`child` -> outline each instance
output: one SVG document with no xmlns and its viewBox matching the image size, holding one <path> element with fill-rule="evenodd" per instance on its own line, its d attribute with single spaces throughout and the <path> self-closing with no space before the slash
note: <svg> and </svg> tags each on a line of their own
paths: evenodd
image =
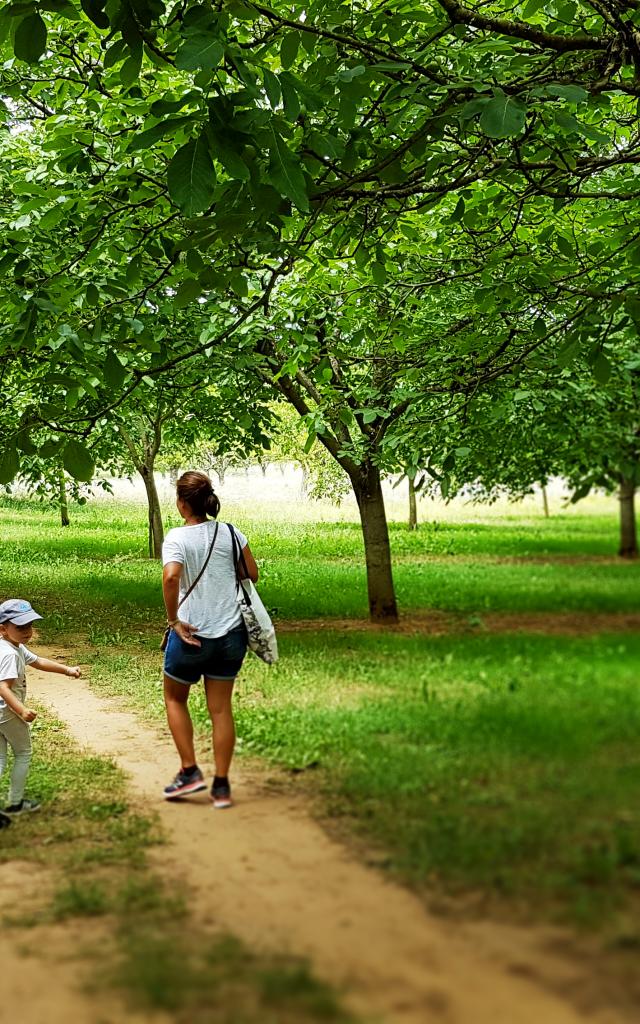
<svg viewBox="0 0 640 1024">
<path fill-rule="evenodd" d="M 39 657 L 23 645 L 31 639 L 33 632 L 33 622 L 42 618 L 32 607 L 30 603 L 19 599 L 11 599 L 0 604 L 0 777 L 7 763 L 8 746 L 13 749 L 14 763 L 10 784 L 9 803 L 4 809 L 4 816 L 10 818 L 18 814 L 39 809 L 39 803 L 24 798 L 24 790 L 31 757 L 31 738 L 28 724 L 36 719 L 36 713 L 26 706 L 26 690 L 25 667 L 30 664 L 40 670 L 57 673 L 76 678 L 81 675 L 79 667 L 68 667 L 55 661 Z"/>
</svg>

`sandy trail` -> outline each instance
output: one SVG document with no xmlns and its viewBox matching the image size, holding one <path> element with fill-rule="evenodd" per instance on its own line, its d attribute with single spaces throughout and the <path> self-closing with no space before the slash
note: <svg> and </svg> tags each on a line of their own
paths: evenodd
<svg viewBox="0 0 640 1024">
<path fill-rule="evenodd" d="M 640 633 L 640 614 L 636 612 L 508 612 L 480 611 L 476 614 L 428 609 L 422 611 L 402 613 L 398 624 L 379 623 L 357 618 L 283 620 L 277 624 L 279 633 L 314 632 L 376 632 L 386 635 L 392 634 L 442 636 L 461 634 L 480 636 L 489 633 L 518 633 L 566 636 L 591 636 L 602 633 Z"/>
<path fill-rule="evenodd" d="M 355 860 L 352 854 L 328 836 L 309 815 L 301 798 L 275 792 L 236 763 L 233 775 L 236 808 L 228 812 L 213 812 L 206 795 L 178 804 L 166 804 L 158 795 L 177 768 L 172 742 L 109 701 L 94 694 L 86 683 L 30 672 L 31 693 L 65 722 L 76 741 L 95 752 L 115 759 L 128 774 L 134 796 L 157 809 L 169 842 L 154 854 L 157 868 L 170 877 L 186 880 L 193 895 L 192 910 L 198 920 L 230 931 L 254 948 L 307 956 L 315 973 L 337 987 L 347 1005 L 372 1024 L 581 1024 L 616 1024 L 629 1019 L 613 1008 L 589 1011 L 576 1007 L 570 996 L 581 988 L 577 962 L 560 962 L 543 945 L 550 936 L 495 924 L 467 925 L 430 915 L 418 898 Z M 50 650 L 49 656 L 64 657 L 65 652 Z"/>
</svg>

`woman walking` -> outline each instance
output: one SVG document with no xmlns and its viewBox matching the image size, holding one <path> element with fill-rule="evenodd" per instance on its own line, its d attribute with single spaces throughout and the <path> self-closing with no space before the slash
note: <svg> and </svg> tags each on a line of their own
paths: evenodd
<svg viewBox="0 0 640 1024">
<path fill-rule="evenodd" d="M 168 722 L 181 762 L 180 772 L 164 790 L 164 798 L 172 800 L 207 788 L 195 757 L 193 726 L 188 707 L 189 689 L 204 677 L 207 705 L 212 724 L 215 771 L 211 792 L 214 808 L 223 809 L 232 806 L 231 791 L 228 776 L 235 743 L 235 729 L 232 708 L 233 686 L 247 650 L 247 636 L 237 600 L 237 579 L 231 529 L 243 554 L 249 578 L 255 583 L 258 578 L 258 569 L 244 534 L 230 525 L 217 523 L 220 504 L 207 475 L 191 471 L 183 474 L 177 481 L 177 507 L 185 525 L 169 531 L 163 545 L 163 595 L 170 629 L 164 662 L 164 693 Z"/>
</svg>

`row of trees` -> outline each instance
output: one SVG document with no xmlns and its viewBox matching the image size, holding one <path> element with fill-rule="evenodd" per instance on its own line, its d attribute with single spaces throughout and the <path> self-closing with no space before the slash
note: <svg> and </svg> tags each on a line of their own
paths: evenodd
<svg viewBox="0 0 640 1024">
<path fill-rule="evenodd" d="M 448 0 L 415 7 L 398 0 L 379 8 L 323 0 L 300 11 L 285 4 L 184 2 L 173 8 L 143 0 L 76 5 L 72 0 L 31 1 L 3 8 L 3 92 L 9 129 L 2 141 L 3 244 L 0 286 L 4 386 L 2 479 L 10 479 L 30 450 L 81 477 L 98 451 L 97 429 L 113 424 L 126 447 L 135 404 L 145 388 L 181 389 L 199 423 L 213 410 L 221 445 L 264 443 L 274 396 L 292 406 L 305 425 L 307 447 L 320 442 L 348 477 L 361 512 L 371 614 L 380 620 L 397 618 L 381 477 L 392 471 L 415 477 L 422 466 L 447 494 L 471 479 L 517 487 L 523 459 L 541 480 L 574 452 L 580 489 L 617 475 L 632 496 L 637 482 L 636 456 L 613 457 L 614 444 L 637 435 L 635 351 L 640 307 L 637 296 L 640 235 L 632 215 L 640 141 L 637 129 L 640 3 L 516 1 L 507 18 L 498 0 L 470 7 Z M 600 457 L 596 408 L 610 409 L 609 392 L 621 373 L 630 388 L 623 432 L 611 431 L 607 465 Z M 596 386 L 605 389 L 585 421 L 566 415 Z M 166 425 L 180 430 L 175 399 L 168 401 Z M 509 434 L 523 442 L 506 452 Z"/>
</svg>

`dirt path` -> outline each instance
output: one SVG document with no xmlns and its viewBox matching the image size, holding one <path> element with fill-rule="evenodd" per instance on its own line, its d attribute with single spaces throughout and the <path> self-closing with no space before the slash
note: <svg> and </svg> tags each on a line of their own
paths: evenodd
<svg viewBox="0 0 640 1024">
<path fill-rule="evenodd" d="M 352 854 L 328 837 L 297 798 L 275 792 L 238 766 L 233 770 L 237 807 L 231 812 L 213 812 L 205 796 L 176 805 L 163 802 L 157 796 L 176 769 L 172 743 L 96 694 L 84 683 L 31 672 L 31 693 L 63 719 L 75 739 L 95 752 L 115 759 L 129 775 L 135 796 L 157 808 L 169 842 L 155 854 L 157 869 L 177 879 L 186 878 L 194 897 L 192 911 L 201 922 L 221 926 L 254 947 L 307 956 L 316 975 L 327 980 L 344 995 L 345 1003 L 370 1024 L 618 1024 L 626 1019 L 614 1009 L 577 1007 L 572 993 L 584 993 L 579 964 L 558 959 L 550 950 L 551 934 L 486 924 L 473 926 L 431 916 L 416 897 L 355 860 Z"/>
<path fill-rule="evenodd" d="M 341 631 L 356 631 L 443 636 L 463 633 L 477 635 L 488 633 L 531 633 L 547 635 L 588 636 L 603 633 L 640 633 L 640 613 L 632 612 L 513 612 L 484 612 L 472 613 L 426 610 L 403 613 L 397 625 L 382 624 L 356 618 L 283 620 L 278 623 L 278 633 Z"/>
</svg>

